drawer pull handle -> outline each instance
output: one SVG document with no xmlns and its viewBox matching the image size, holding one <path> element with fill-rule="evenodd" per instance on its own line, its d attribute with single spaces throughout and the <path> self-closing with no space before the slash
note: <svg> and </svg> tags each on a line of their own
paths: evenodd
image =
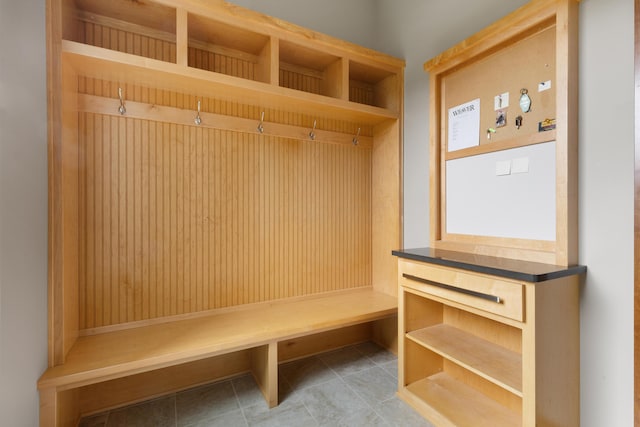
<svg viewBox="0 0 640 427">
<path fill-rule="evenodd" d="M 415 276 L 403 273 L 403 277 L 410 280 L 426 284 L 448 290 L 476 297 L 494 302 L 499 304 L 502 303 L 502 299 L 500 297 L 488 294 L 470 290 L 453 286 L 431 281 Z"/>
</svg>

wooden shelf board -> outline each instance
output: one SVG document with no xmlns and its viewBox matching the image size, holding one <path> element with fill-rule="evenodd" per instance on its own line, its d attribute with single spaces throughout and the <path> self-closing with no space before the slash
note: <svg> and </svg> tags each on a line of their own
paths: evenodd
<svg viewBox="0 0 640 427">
<path fill-rule="evenodd" d="M 367 287 L 304 298 L 293 301 L 288 300 L 242 306 L 197 317 L 80 337 L 71 349 L 64 364 L 47 370 L 38 382 L 39 389 L 54 387 L 70 388 L 130 375 L 268 344 L 275 341 L 281 341 L 394 316 L 397 312 L 397 299 Z"/>
<path fill-rule="evenodd" d="M 470 387 L 454 379 L 445 372 L 442 372 L 409 385 L 399 394 L 407 393 L 418 399 L 419 406 L 423 406 L 428 409 L 420 412 L 427 413 L 436 413 L 452 425 L 470 426 L 479 427 L 522 426 L 522 419 L 521 415 L 510 410 Z"/>
<path fill-rule="evenodd" d="M 518 396 L 522 398 L 522 359 L 521 355 L 456 328 L 443 324 L 436 325 L 407 333 L 407 337 L 419 344 Z"/>
<path fill-rule="evenodd" d="M 176 7 L 153 2 L 143 2 L 127 0 L 74 0 L 78 13 L 98 15 L 132 23 L 142 26 L 161 31 L 166 31 L 175 34 L 176 30 Z M 67 21 L 66 25 L 70 25 Z"/>
<path fill-rule="evenodd" d="M 540 132 L 493 142 L 480 144 L 480 145 L 459 150 L 447 152 L 445 154 L 445 161 L 461 158 L 484 154 L 522 147 L 554 141 L 556 140 L 556 131 L 554 130 L 544 132 Z"/>
<path fill-rule="evenodd" d="M 337 118 L 344 120 L 351 120 L 369 125 L 375 125 L 388 120 L 396 120 L 400 117 L 397 112 L 377 107 L 351 102 L 222 74 L 129 54 L 66 40 L 63 40 L 63 59 L 74 68 L 79 75 L 124 83 L 136 84 L 156 87 L 162 89 L 190 93 L 201 96 L 209 96 L 232 101 L 239 101 L 258 106 L 268 105 L 272 107 L 293 110 L 318 117 Z"/>
</svg>

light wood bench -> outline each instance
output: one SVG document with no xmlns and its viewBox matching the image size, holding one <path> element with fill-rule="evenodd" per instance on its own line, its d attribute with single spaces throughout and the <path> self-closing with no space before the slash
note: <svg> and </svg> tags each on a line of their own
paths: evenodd
<svg viewBox="0 0 640 427">
<path fill-rule="evenodd" d="M 204 316 L 79 337 L 69 352 L 63 365 L 49 368 L 39 380 L 41 425 L 75 425 L 80 415 L 99 407 L 98 401 L 112 400 L 109 405 L 116 406 L 159 395 L 182 388 L 230 376 L 242 371 L 251 371 L 261 389 L 270 408 L 278 405 L 278 361 L 295 358 L 296 353 L 287 348 L 294 345 L 296 339 L 317 334 L 337 333 L 357 326 L 392 318 L 397 314 L 397 299 L 369 288 L 353 290 L 313 297 L 252 305 L 217 312 Z M 317 349 L 321 348 L 321 339 L 312 339 Z M 308 348 L 299 355 L 313 351 Z"/>
</svg>

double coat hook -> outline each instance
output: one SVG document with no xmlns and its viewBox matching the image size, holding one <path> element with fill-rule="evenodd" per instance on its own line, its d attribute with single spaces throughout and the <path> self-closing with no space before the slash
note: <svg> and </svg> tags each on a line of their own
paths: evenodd
<svg viewBox="0 0 640 427">
<path fill-rule="evenodd" d="M 361 128 L 358 128 L 356 136 L 352 139 L 353 146 L 354 145 L 358 145 L 359 141 L 358 140 L 359 137 L 361 132 Z"/>
<path fill-rule="evenodd" d="M 118 94 L 120 102 L 120 106 L 119 106 L 118 110 L 121 115 L 123 115 L 126 113 L 126 109 L 124 104 L 124 100 L 122 88 L 120 86 L 118 89 Z"/>
<path fill-rule="evenodd" d="M 202 120 L 200 116 L 201 108 L 201 100 L 198 100 L 197 103 L 197 115 L 194 120 L 194 122 L 196 125 L 200 125 L 202 122 Z"/>
<path fill-rule="evenodd" d="M 262 112 L 261 113 L 261 118 L 257 128 L 258 132 L 262 134 L 264 131 L 264 127 L 263 125 L 265 113 L 264 111 Z"/>
<path fill-rule="evenodd" d="M 315 133 L 317 122 L 318 121 L 314 120 L 313 127 L 309 134 L 309 137 L 312 141 L 315 140 L 316 135 L 315 134 Z"/>
</svg>

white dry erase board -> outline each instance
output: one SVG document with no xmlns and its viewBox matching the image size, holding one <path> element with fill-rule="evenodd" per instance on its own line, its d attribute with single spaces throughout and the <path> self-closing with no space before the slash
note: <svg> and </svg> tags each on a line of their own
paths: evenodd
<svg viewBox="0 0 640 427">
<path fill-rule="evenodd" d="M 555 159 L 556 149 L 555 141 L 446 161 L 446 233 L 456 234 L 553 241 L 556 237 L 556 163 Z"/>
</svg>

